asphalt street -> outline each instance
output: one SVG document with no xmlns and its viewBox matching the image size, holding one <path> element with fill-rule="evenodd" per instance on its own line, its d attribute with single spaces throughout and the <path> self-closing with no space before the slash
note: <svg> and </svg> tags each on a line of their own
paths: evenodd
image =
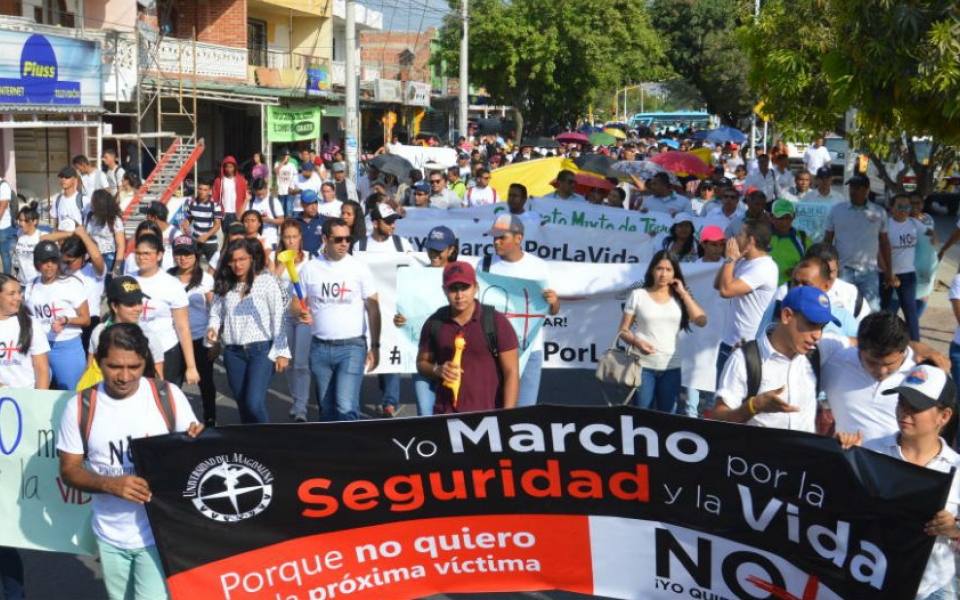
<svg viewBox="0 0 960 600">
<path fill-rule="evenodd" d="M 48 600 L 106 600 L 98 561 L 94 558 L 43 552 L 23 551 L 27 573 L 28 598 Z M 946 352 L 957 322 L 953 315 L 947 295 L 950 281 L 957 271 L 960 248 L 958 244 L 948 255 L 941 265 L 938 275 L 939 282 L 921 322 L 923 339 L 941 351 Z M 544 370 L 539 402 L 569 405 L 604 405 L 605 399 L 590 370 Z M 431 600 L 457 599 L 464 600 L 573 600 L 593 597 L 561 592 L 530 592 L 520 593 L 436 595 Z M 268 396 L 268 408 L 273 422 L 286 422 L 291 401 L 284 376 L 275 376 Z M 380 396 L 375 377 L 366 377 L 362 391 L 362 403 L 364 418 L 376 417 Z M 405 377 L 402 384 L 400 417 L 414 416 L 416 411 L 411 380 Z M 239 423 L 236 405 L 222 394 L 218 399 L 218 420 L 224 424 Z M 935 212 L 937 238 L 942 243 L 954 229 L 957 218 Z M 217 364 L 217 385 L 219 390 L 228 390 L 222 366 Z M 315 403 L 310 406 L 309 418 L 316 421 L 318 414 Z M 192 397 L 199 393 L 195 387 L 189 385 L 185 391 Z M 196 414 L 202 414 L 198 401 L 193 401 Z"/>
</svg>

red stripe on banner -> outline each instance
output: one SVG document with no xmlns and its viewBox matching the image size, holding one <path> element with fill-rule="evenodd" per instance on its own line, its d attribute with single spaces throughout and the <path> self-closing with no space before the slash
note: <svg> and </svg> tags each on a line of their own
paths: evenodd
<svg viewBox="0 0 960 600">
<path fill-rule="evenodd" d="M 487 516 L 424 519 L 311 536 L 277 544 L 182 572 L 167 580 L 172 599 L 219 598 L 226 600 L 325 600 L 346 597 L 356 600 L 406 600 L 444 592 L 485 592 L 560 589 L 589 594 L 593 589 L 588 517 L 582 516 L 550 515 L 495 515 Z"/>
</svg>

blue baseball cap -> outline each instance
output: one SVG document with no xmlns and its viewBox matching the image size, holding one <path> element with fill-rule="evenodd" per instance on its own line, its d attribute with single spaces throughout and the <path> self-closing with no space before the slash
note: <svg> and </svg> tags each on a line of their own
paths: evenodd
<svg viewBox="0 0 960 600">
<path fill-rule="evenodd" d="M 826 293 L 819 289 L 811 286 L 797 286 L 789 290 L 781 305 L 782 308 L 789 308 L 793 311 L 801 313 L 811 323 L 824 325 L 830 323 L 840 326 L 841 322 L 833 316 L 830 309 L 831 305 Z"/>
<path fill-rule="evenodd" d="M 426 249 L 437 251 L 443 251 L 449 247 L 457 244 L 457 238 L 453 231 L 447 227 L 443 226 L 439 226 L 430 230 L 428 234 L 427 239 L 424 245 Z"/>
<path fill-rule="evenodd" d="M 310 189 L 302 190 L 300 194 L 300 201 L 305 204 L 315 203 L 319 201 L 319 197 L 316 191 Z"/>
<path fill-rule="evenodd" d="M 412 186 L 415 192 L 421 192 L 430 193 L 430 187 L 428 183 L 424 181 L 419 181 Z"/>
</svg>

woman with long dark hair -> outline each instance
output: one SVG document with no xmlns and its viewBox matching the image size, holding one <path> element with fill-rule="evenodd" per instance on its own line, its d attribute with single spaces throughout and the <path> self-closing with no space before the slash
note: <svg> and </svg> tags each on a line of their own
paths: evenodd
<svg viewBox="0 0 960 600">
<path fill-rule="evenodd" d="M 286 369 L 290 356 L 284 322 L 288 298 L 278 279 L 268 271 L 262 245 L 257 240 L 243 239 L 229 243 L 221 259 L 214 280 L 214 293 L 206 337 L 207 344 L 221 343 L 224 350 L 224 362 L 230 387 L 239 410 L 242 423 L 265 423 L 269 421 L 265 400 L 273 371 L 281 372 Z"/>
<path fill-rule="evenodd" d="M 88 301 L 83 282 L 77 277 L 64 274 L 61 270 L 61 250 L 54 241 L 44 240 L 36 246 L 34 254 L 34 265 L 39 274 L 26 287 L 25 300 L 28 310 L 38 318 L 38 323 L 46 335 L 50 346 L 49 359 L 51 389 L 74 390 L 86 365 L 84 348 L 81 341 L 82 329 L 90 323 Z"/>
<path fill-rule="evenodd" d="M 184 288 L 188 301 L 188 317 L 193 346 L 193 351 L 199 377 L 199 385 L 203 407 L 204 426 L 213 427 L 216 423 L 216 390 L 214 381 L 213 364 L 219 352 L 219 347 L 215 346 L 208 348 L 203 345 L 209 319 L 209 310 L 212 302 L 214 281 L 212 276 L 200 266 L 200 248 L 191 236 L 179 236 L 173 240 L 173 253 L 177 266 L 168 270 L 168 274 L 176 278 Z"/>
<path fill-rule="evenodd" d="M 309 360 L 310 346 L 312 340 L 311 327 L 293 316 L 289 310 L 284 313 L 284 326 L 291 354 L 292 368 L 286 371 L 288 384 L 293 403 L 289 413 L 290 418 L 296 422 L 305 422 L 307 418 L 307 406 L 311 390 L 311 377 Z M 286 263 L 279 261 L 276 256 L 285 251 L 292 251 L 295 270 L 298 274 L 311 258 L 303 249 L 302 230 L 297 220 L 287 218 L 280 227 L 280 237 L 273 261 L 273 272 L 286 286 L 288 296 L 294 296 L 295 292 Z"/>
<path fill-rule="evenodd" d="M 155 333 L 161 340 L 164 351 L 164 378 L 178 386 L 182 385 L 184 380 L 188 383 L 199 383 L 199 376 L 196 366 L 188 314 L 188 300 L 180 281 L 159 267 L 163 261 L 164 247 L 162 239 L 152 234 L 146 234 L 139 237 L 135 250 L 136 259 L 139 269 L 133 275 L 140 284 L 143 292 L 148 298 L 144 305 L 141 326 Z"/>
<path fill-rule="evenodd" d="M 38 275 L 33 262 L 34 249 L 41 239 L 42 233 L 39 229 L 39 213 L 36 202 L 32 202 L 20 208 L 17 221 L 20 231 L 14 251 L 14 263 L 16 268 L 18 281 L 24 286 Z"/>
<path fill-rule="evenodd" d="M 688 290 L 677 258 L 670 252 L 663 250 L 654 255 L 645 273 L 643 287 L 633 290 L 626 303 L 620 325 L 619 339 L 639 350 L 642 373 L 642 384 L 632 400 L 639 408 L 652 408 L 665 412 L 674 412 L 681 387 L 680 365 L 681 357 L 677 351 L 677 340 L 681 330 L 690 331 L 690 322 L 702 328 L 707 322 L 707 316 Z"/>
<path fill-rule="evenodd" d="M 352 244 L 359 240 L 367 236 L 364 214 L 362 206 L 358 202 L 351 200 L 346 200 L 342 202 L 340 218 L 344 220 L 349 228 Z"/>
<path fill-rule="evenodd" d="M 688 213 L 678 213 L 674 218 L 673 223 L 662 245 L 662 250 L 669 251 L 681 262 L 696 262 L 700 255 L 700 251 L 695 234 L 692 215 Z"/>
<path fill-rule="evenodd" d="M 123 251 L 126 246 L 126 241 L 120 208 L 115 199 L 105 189 L 93 191 L 90 204 L 90 212 L 85 216 L 84 223 L 88 234 L 96 243 L 105 263 L 107 274 L 113 274 L 115 266 L 117 253 Z"/>
</svg>

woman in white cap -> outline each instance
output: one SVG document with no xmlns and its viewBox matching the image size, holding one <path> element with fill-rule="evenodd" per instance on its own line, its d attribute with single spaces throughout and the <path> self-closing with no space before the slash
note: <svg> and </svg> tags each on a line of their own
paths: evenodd
<svg viewBox="0 0 960 600">
<path fill-rule="evenodd" d="M 957 387 L 942 369 L 926 365 L 918 365 L 908 373 L 900 386 L 881 392 L 886 395 L 899 394 L 896 416 L 900 432 L 869 441 L 864 447 L 922 467 L 945 473 L 953 472 L 951 485 L 945 507 L 934 515 L 925 525 L 925 533 L 937 538 L 929 558 L 916 596 L 917 600 L 944 600 L 956 598 L 956 566 L 952 549 L 960 535 L 960 521 L 956 519 L 960 502 L 960 457 L 940 435 L 957 411 Z M 837 433 L 843 449 L 862 444 L 862 433 Z"/>
<path fill-rule="evenodd" d="M 679 262 L 696 262 L 700 255 L 700 250 L 695 235 L 693 222 L 694 218 L 692 214 L 685 212 L 681 212 L 674 217 L 672 225 L 667 236 L 663 241 L 662 250 L 669 252 L 675 256 Z"/>
</svg>

